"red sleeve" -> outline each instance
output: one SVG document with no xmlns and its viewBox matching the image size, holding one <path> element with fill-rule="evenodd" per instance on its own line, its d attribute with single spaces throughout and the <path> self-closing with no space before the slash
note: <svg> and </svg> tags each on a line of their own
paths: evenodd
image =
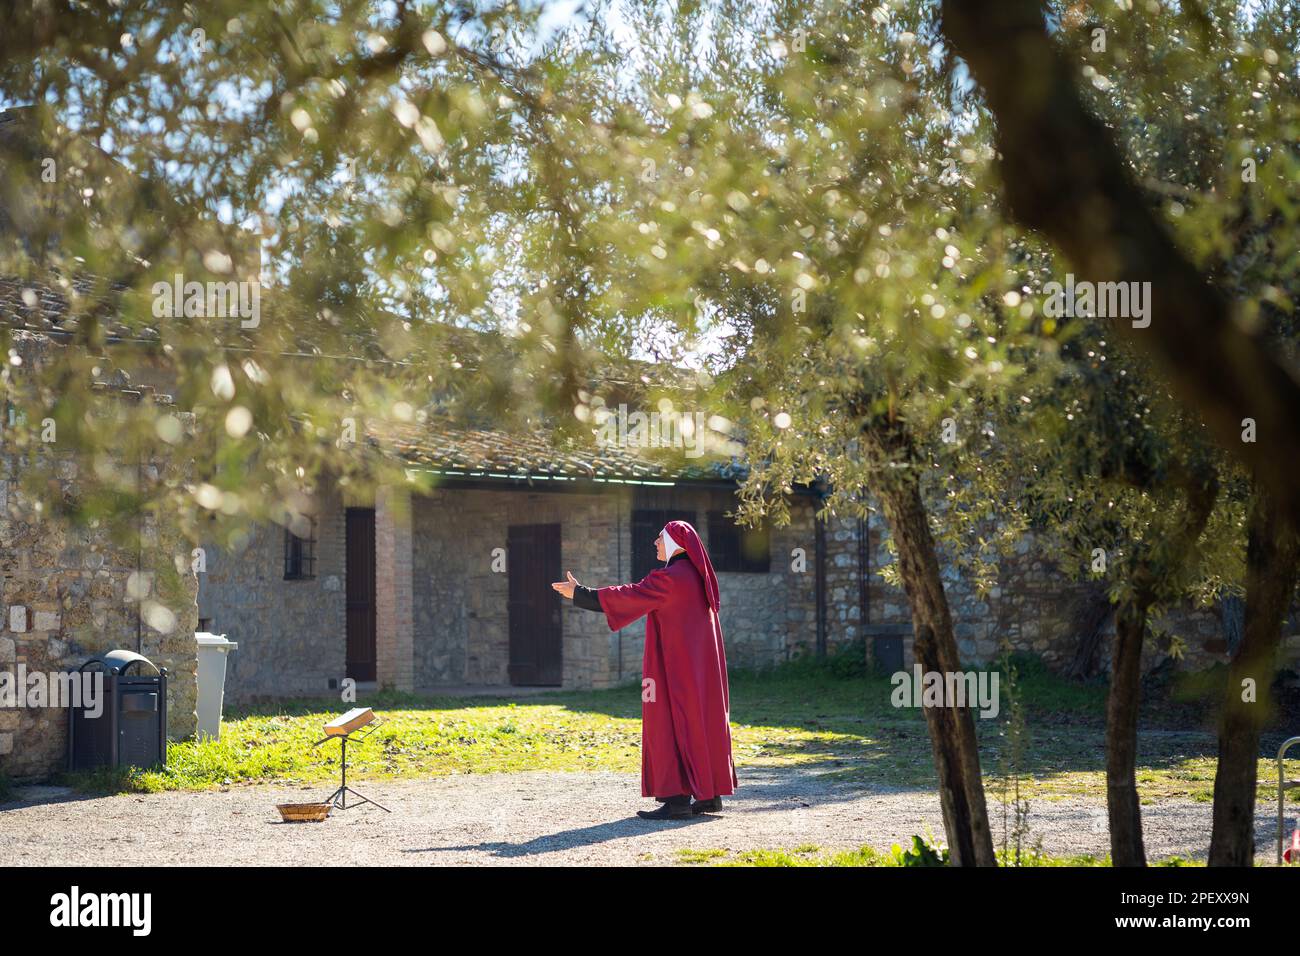
<svg viewBox="0 0 1300 956">
<path fill-rule="evenodd" d="M 671 593 L 673 578 L 665 568 L 655 568 L 638 583 L 601 588 L 596 591 L 610 630 L 618 630 L 630 624 L 665 603 Z"/>
</svg>

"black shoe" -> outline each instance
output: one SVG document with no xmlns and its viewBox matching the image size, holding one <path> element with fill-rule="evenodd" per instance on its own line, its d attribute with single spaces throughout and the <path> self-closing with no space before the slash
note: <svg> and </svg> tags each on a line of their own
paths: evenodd
<svg viewBox="0 0 1300 956">
<path fill-rule="evenodd" d="M 716 796 L 708 800 L 694 801 L 691 805 L 691 810 L 693 814 L 708 813 L 719 813 L 722 809 L 722 802 L 720 796 Z"/>
<path fill-rule="evenodd" d="M 637 815 L 642 819 L 655 820 L 678 819 L 689 818 L 693 815 L 689 796 L 669 797 L 654 811 L 637 811 Z"/>
</svg>

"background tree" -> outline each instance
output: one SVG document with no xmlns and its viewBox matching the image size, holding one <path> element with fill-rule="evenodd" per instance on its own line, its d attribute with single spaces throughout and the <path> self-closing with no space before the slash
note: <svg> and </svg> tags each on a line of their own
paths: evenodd
<svg viewBox="0 0 1300 956">
<path fill-rule="evenodd" d="M 1300 459 L 1300 425 L 1291 410 L 1300 406 L 1300 385 L 1293 362 L 1274 354 L 1248 323 L 1234 320 L 1228 297 L 1173 239 L 1139 187 L 1111 132 L 1088 108 L 1075 85 L 1074 65 L 1049 33 L 1039 0 L 970 2 L 944 0 L 943 31 L 982 88 L 995 119 L 1005 197 L 1012 214 L 1056 243 L 1085 280 L 1152 283 L 1150 328 L 1135 329 L 1126 320 L 1114 323 L 1115 331 L 1159 361 L 1180 398 L 1199 410 L 1221 444 L 1251 470 L 1293 522 L 1300 513 L 1300 494 L 1285 462 Z M 1263 56 L 1229 59 L 1242 96 L 1268 98 L 1269 112 L 1281 112 L 1283 128 L 1295 124 L 1295 33 L 1292 29 L 1285 72 L 1272 70 Z M 1205 62 L 1215 62 L 1214 51 L 1230 49 L 1235 25 L 1256 15 L 1229 3 L 1179 5 L 1181 30 L 1196 34 Z M 1161 5 L 1123 5 L 1121 25 L 1107 33 L 1112 43 L 1138 25 L 1132 55 L 1142 58 L 1140 46 L 1150 35 L 1141 25 L 1144 17 L 1161 18 Z M 1265 175 L 1294 182 L 1296 155 L 1283 146 L 1290 138 L 1266 141 L 1269 152 Z M 1244 443 L 1241 431 L 1247 418 L 1256 422 L 1266 440 Z M 1270 8 L 1281 12 L 1282 24 L 1296 24 L 1294 5 L 1282 2 Z M 1249 139 L 1232 136 L 1221 142 L 1238 156 Z"/>
<path fill-rule="evenodd" d="M 1063 10 L 1056 36 L 1065 55 L 1081 63 L 1083 99 L 1114 132 L 1144 199 L 1190 263 L 1214 286 L 1253 346 L 1294 378 L 1297 358 L 1294 317 L 1296 237 L 1296 130 L 1300 87 L 1296 4 L 1281 1 L 1246 9 L 1227 3 L 1148 7 L 1081 20 Z M 1215 546 L 1216 569 L 1206 569 L 1213 595 L 1254 594 L 1256 641 L 1249 650 L 1235 646 L 1220 719 L 1220 758 L 1216 772 L 1216 810 L 1209 862 L 1242 865 L 1252 860 L 1254 801 L 1261 726 L 1272 716 L 1269 696 L 1285 614 L 1294 593 L 1294 521 L 1271 489 L 1273 478 L 1252 464 L 1245 473 L 1220 465 L 1232 521 L 1219 522 L 1227 534 L 1206 539 L 1232 542 L 1232 553 Z M 1261 699 L 1245 704 L 1241 684 L 1247 674 L 1261 689 Z M 1253 443 L 1244 417 L 1230 452 Z M 1278 467 L 1280 447 L 1260 447 L 1271 468 Z M 1100 27 L 1109 41 L 1097 52 L 1093 40 Z M 1191 348 L 1206 344 L 1202 333 L 1193 330 Z M 1256 441 L 1271 446 L 1275 437 Z"/>
<path fill-rule="evenodd" d="M 959 123 L 946 104 L 950 77 L 925 54 L 933 38 L 917 35 L 925 20 L 880 10 L 873 32 L 852 31 L 847 11 L 792 4 L 774 10 L 775 37 L 757 38 L 727 25 L 744 23 L 743 8 L 667 8 L 672 28 L 645 12 L 633 61 L 655 65 L 635 85 L 648 118 L 645 131 L 626 140 L 634 171 L 652 170 L 640 187 L 621 188 L 632 204 L 612 213 L 644 251 L 624 283 L 619 315 L 651 327 L 672 322 L 690 344 L 704 328 L 726 327 L 723 347 L 701 356 L 716 384 L 714 406 L 746 436 L 746 516 L 786 519 L 784 496 L 796 483 L 823 482 L 831 491 L 826 514 L 865 512 L 867 492 L 879 496 L 899 552 L 899 573 L 912 609 L 918 661 L 929 671 L 961 670 L 926 498 L 935 483 L 930 446 L 939 442 L 943 418 L 972 393 L 1011 373 L 1003 339 L 1024 323 L 1023 310 L 1004 299 L 1000 254 L 1008 240 L 975 185 L 990 158 L 980 129 Z M 993 864 L 974 724 L 966 707 L 926 709 L 953 861 L 968 864 Z M 864 179 L 880 185 L 871 192 L 856 188 Z M 680 44 L 678 31 L 696 39 L 694 46 Z"/>
<path fill-rule="evenodd" d="M 1106 717 L 1107 791 L 1112 862 L 1119 866 L 1145 865 L 1136 775 L 1143 651 L 1151 641 L 1153 624 L 1163 611 L 1189 603 L 1194 593 L 1204 596 L 1205 561 L 1220 567 L 1241 551 L 1240 509 L 1220 502 L 1220 460 L 1202 438 L 1203 428 L 1183 412 L 1145 362 L 1107 340 L 1095 319 L 1064 320 L 1055 332 L 1059 350 L 1039 353 L 1012 393 L 980 409 L 990 422 L 987 438 L 976 449 L 983 463 L 968 494 L 988 503 L 989 512 L 1001 523 L 1032 532 L 1037 553 L 1054 556 L 1067 577 L 1100 582 L 1116 613 Z M 1173 636 L 1165 650 L 1180 656 L 1181 643 Z M 1210 556 L 1201 554 L 1208 541 L 1214 541 Z"/>
<path fill-rule="evenodd" d="M 1246 654 L 1233 680 L 1268 669 L 1291 593 L 1295 487 L 1282 462 L 1298 458 L 1292 305 L 1296 246 L 1296 19 L 1294 4 L 1142 6 L 1084 20 L 1075 4 L 884 2 L 863 10 L 832 2 L 600 3 L 552 25 L 545 6 L 301 0 L 191 4 L 127 0 L 110 6 L 22 6 L 0 41 L 0 101 L 22 107 L 27 136 L 0 135 L 5 172 L 0 224 L 23 240 L 0 247 L 0 277 L 32 297 L 0 380 L 7 400 L 32 423 L 53 415 L 63 442 L 85 460 L 86 495 L 56 508 L 79 522 L 148 510 L 178 516 L 197 539 L 215 514 L 229 527 L 268 517 L 289 524 L 322 474 L 349 486 L 385 477 L 369 438 L 443 414 L 551 427 L 580 439 L 607 413 L 617 385 L 593 387 L 609 365 L 650 359 L 692 367 L 694 391 L 635 372 L 649 397 L 702 403 L 719 435 L 745 431 L 750 472 L 744 513 L 784 517 L 783 493 L 800 481 L 828 487 L 826 513 L 863 514 L 875 493 L 889 522 L 925 668 L 960 669 L 939 556 L 960 551 L 978 576 L 1009 533 L 1041 520 L 1070 544 L 1098 534 L 1125 553 L 1113 719 L 1118 860 L 1141 861 L 1132 751 L 1141 647 L 1151 614 L 1187 586 L 1187 555 L 1159 538 L 1192 543 L 1252 501 L 1251 571 L 1200 570 L 1203 587 L 1247 589 Z M 1136 354 L 1161 357 L 1140 388 L 1100 378 L 1060 331 L 1033 319 L 1047 250 L 1005 221 L 995 197 L 1063 250 L 1083 278 L 1151 281 L 1154 310 L 1149 330 L 1118 324 Z M 956 709 L 927 712 L 952 856 L 959 863 L 993 863 L 972 717 Z M 1215 860 L 1240 859 L 1248 840 L 1262 708 L 1234 710 L 1230 683 L 1216 789 Z M 264 277 L 265 319 L 254 327 L 157 313 L 153 285 L 181 273 L 197 279 Z M 124 364 L 142 364 L 175 395 L 172 406 L 105 402 L 97 383 Z M 124 449 L 185 456 L 192 474 L 145 488 L 115 461 Z M 1055 414 L 1120 430 L 1116 450 L 1073 439 L 1051 448 Z M 28 427 L 6 433 L 36 497 L 52 468 Z M 1225 466 L 1202 469 L 1200 419 L 1248 470 L 1249 492 Z M 983 430 L 987 418 L 1038 443 L 1028 461 L 1001 460 Z M 28 321 L 69 345 L 53 360 L 21 364 Z M 989 491 L 992 474 L 1038 495 L 1032 508 Z M 1094 498 L 1068 501 L 1067 481 L 1095 478 Z M 1165 384 L 1197 412 L 1184 418 L 1164 405 Z M 1239 441 L 1244 417 L 1254 418 L 1261 442 Z M 1212 472 L 1220 479 L 1219 509 L 1206 511 Z M 1257 160 L 1256 182 L 1242 178 L 1243 160 Z"/>
</svg>

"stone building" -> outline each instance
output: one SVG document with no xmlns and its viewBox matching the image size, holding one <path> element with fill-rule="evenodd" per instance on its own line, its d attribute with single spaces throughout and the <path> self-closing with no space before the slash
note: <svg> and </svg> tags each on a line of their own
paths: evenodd
<svg viewBox="0 0 1300 956">
<path fill-rule="evenodd" d="M 190 546 L 166 520 L 143 514 L 128 518 L 126 529 L 105 520 L 97 526 L 64 522 L 51 514 L 52 499 L 75 500 L 83 489 L 79 479 L 86 463 L 51 446 L 48 472 L 57 476 L 54 488 L 47 484 L 34 493 L 23 481 L 27 457 L 16 449 L 12 433 L 31 426 L 6 409 L 0 440 L 0 669 L 14 683 L 19 674 L 48 676 L 77 670 L 93 656 L 119 647 L 140 653 L 168 672 L 168 735 L 175 740 L 195 732 L 197 579 L 189 569 Z M 19 698 L 24 688 L 15 686 L 15 699 L 0 705 L 0 774 L 17 779 L 40 777 L 62 768 L 66 759 L 67 710 L 50 699 L 36 706 Z M 28 366 L 44 360 L 53 345 L 45 335 L 12 331 L 10 344 Z M 176 464 L 159 458 L 138 462 L 139 481 L 161 481 Z M 120 388 L 112 391 L 111 401 L 156 401 L 152 391 Z"/>
<path fill-rule="evenodd" d="M 564 603 L 548 587 L 568 570 L 593 587 L 639 579 L 654 564 L 654 539 L 666 519 L 683 517 L 699 529 L 718 571 L 731 667 L 768 665 L 835 639 L 815 600 L 827 561 L 818 559 L 812 492 L 797 494 L 789 527 L 752 530 L 739 527 L 725 514 L 736 507 L 732 465 L 699 468 L 682 475 L 623 450 L 603 449 L 597 456 L 558 452 L 543 438 L 428 426 L 381 445 L 406 465 L 410 487 L 383 487 L 369 497 L 346 496 L 331 486 L 317 491 L 302 536 L 278 527 L 256 528 L 240 547 L 211 551 L 199 594 L 201 624 L 240 643 L 230 662 L 228 692 L 234 699 L 333 693 L 347 677 L 361 686 L 415 691 L 488 686 L 607 687 L 640 678 L 643 624 L 610 633 L 602 617 Z"/>
<path fill-rule="evenodd" d="M 366 497 L 347 496 L 329 485 L 317 491 L 300 536 L 278 526 L 255 529 L 238 547 L 211 554 L 199 591 L 200 624 L 240 643 L 230 662 L 227 695 L 233 700 L 335 694 L 347 677 L 361 689 L 386 688 L 415 692 L 492 687 L 604 688 L 639 679 L 644 625 L 640 622 L 611 634 L 602 617 L 561 601 L 548 586 L 569 570 L 590 587 L 636 581 L 653 567 L 653 539 L 667 519 L 684 518 L 698 529 L 718 571 L 729 666 L 757 667 L 864 643 L 867 657 L 886 670 L 912 666 L 910 617 L 905 595 L 878 574 L 889 559 L 883 520 L 814 519 L 819 503 L 815 488 L 795 491 L 788 526 L 746 530 L 726 516 L 736 508 L 736 467 L 732 462 L 678 473 L 621 449 L 585 456 L 552 448 L 545 437 L 429 425 L 373 440 L 385 453 L 400 458 L 410 481 Z M 1028 537 L 1001 566 L 999 585 L 983 598 L 951 563 L 943 571 L 963 662 L 985 665 L 999 656 L 1003 640 L 1061 670 L 1072 664 L 1079 642 L 1078 617 L 1095 590 L 1069 582 Z M 1182 667 L 1199 668 L 1226 657 L 1214 614 L 1186 610 L 1166 623 L 1185 645 Z M 1168 657 L 1168 646 L 1152 641 L 1147 667 Z M 1105 630 L 1090 672 L 1105 670 Z"/>
</svg>

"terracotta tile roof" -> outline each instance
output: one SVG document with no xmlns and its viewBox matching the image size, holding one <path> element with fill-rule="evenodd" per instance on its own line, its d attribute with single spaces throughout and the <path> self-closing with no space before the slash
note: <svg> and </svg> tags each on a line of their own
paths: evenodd
<svg viewBox="0 0 1300 956">
<path fill-rule="evenodd" d="M 21 278 L 13 275 L 0 275 L 0 324 L 14 330 L 46 334 L 61 341 L 76 332 L 77 318 L 70 310 L 69 297 L 85 298 L 93 302 L 105 302 L 112 295 L 138 294 L 138 290 L 88 274 L 76 274 L 50 283 Z M 321 356 L 313 340 L 321 325 L 317 317 L 296 316 L 286 333 L 263 344 L 233 321 L 223 332 L 223 346 L 234 350 L 273 351 L 283 355 L 300 355 L 304 357 L 349 358 L 382 361 L 386 359 L 371 328 L 358 324 L 340 344 L 346 348 L 343 356 Z M 101 326 L 109 344 L 133 342 L 147 346 L 158 346 L 163 340 L 155 326 L 132 326 L 121 321 L 115 308 L 104 310 Z M 267 324 L 268 315 L 278 307 L 275 291 L 262 287 L 262 321 Z M 177 324 L 192 320 L 176 319 Z"/>
<path fill-rule="evenodd" d="M 455 425 L 440 418 L 424 424 L 367 423 L 368 435 L 379 450 L 394 454 L 409 466 L 445 477 L 484 480 L 582 480 L 620 482 L 739 481 L 748 473 L 741 460 L 724 448 L 724 453 L 687 458 L 680 449 L 649 449 L 645 455 L 624 447 L 562 443 L 544 430 L 522 433 Z M 62 289 L 0 274 L 0 320 L 17 333 L 58 340 L 75 331 L 75 318 L 69 318 L 67 293 Z M 448 326 L 443 329 L 445 342 L 471 358 L 495 335 Z M 103 330 L 112 338 L 158 342 L 156 329 L 129 329 L 109 316 Z M 104 296 L 105 283 L 92 277 L 72 277 L 66 283 L 75 295 Z M 612 366 L 601 370 L 605 381 L 619 381 L 632 375 L 627 368 Z M 123 383 L 104 383 L 100 386 L 119 391 L 131 387 Z"/>
<path fill-rule="evenodd" d="M 69 292 L 75 296 L 96 299 L 104 299 L 105 287 L 103 280 L 88 276 L 75 276 L 66 280 L 67 285 L 63 288 L 39 282 L 21 279 L 11 275 L 0 275 L 0 321 L 12 328 L 41 333 L 70 334 L 75 331 L 76 319 L 69 315 Z M 110 318 L 105 330 L 110 337 L 157 340 L 157 332 L 153 329 L 129 329 Z"/>
<path fill-rule="evenodd" d="M 398 360 L 389 356 L 383 347 L 381 329 L 406 320 L 392 313 L 363 312 L 351 323 L 345 333 L 332 336 L 324 351 L 321 346 L 322 318 L 304 314 L 274 288 L 263 286 L 261 292 L 262 332 L 274 326 L 278 334 L 259 337 L 233 323 L 224 328 L 222 345 L 228 349 L 276 353 L 283 356 L 332 360 L 361 360 L 392 365 L 408 365 L 429 360 L 430 353 L 445 361 L 452 357 L 471 371 L 483 362 L 510 360 L 511 341 L 499 332 L 438 322 L 423 351 L 413 350 Z M 83 273 L 43 282 L 0 273 L 0 325 L 12 330 L 48 335 L 55 341 L 65 341 L 76 332 L 77 318 L 70 310 L 69 298 L 85 299 L 98 304 L 113 296 L 134 294 L 131 287 L 97 276 Z M 109 344 L 134 343 L 148 347 L 162 345 L 163 339 L 157 326 L 131 326 L 119 319 L 115 308 L 104 311 L 100 326 Z M 633 381 L 649 367 L 642 363 L 608 363 L 596 373 L 605 382 Z M 175 319 L 177 325 L 193 320 Z"/>
<path fill-rule="evenodd" d="M 643 456 L 625 448 L 572 445 L 561 447 L 546 432 L 516 433 L 478 428 L 462 428 L 441 420 L 420 425 L 368 424 L 367 431 L 372 441 L 382 449 L 398 455 L 409 466 L 449 478 L 487 480 L 584 480 L 619 482 L 736 481 L 743 478 L 747 470 L 737 458 L 702 457 L 687 460 L 682 454 Z"/>
</svg>

